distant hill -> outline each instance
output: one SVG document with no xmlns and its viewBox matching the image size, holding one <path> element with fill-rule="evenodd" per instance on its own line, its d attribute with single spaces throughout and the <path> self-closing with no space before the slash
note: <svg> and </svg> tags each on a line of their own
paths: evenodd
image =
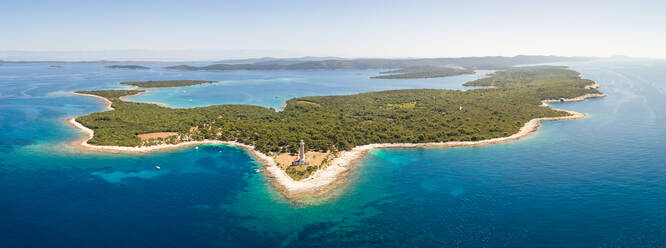
<svg viewBox="0 0 666 248">
<path fill-rule="evenodd" d="M 335 70 L 358 69 L 403 69 L 413 67 L 434 67 L 455 66 L 462 67 L 466 69 L 486 69 L 495 70 L 506 69 L 516 65 L 588 60 L 593 59 L 588 57 L 535 56 L 527 55 L 520 55 L 513 57 L 504 57 L 500 56 L 490 57 L 435 58 L 392 59 L 341 59 L 313 60 L 291 63 L 286 63 L 281 60 L 271 60 L 267 58 L 256 59 L 256 63 L 242 63 L 238 64 L 224 63 L 218 63 L 199 67 L 186 65 L 182 65 L 166 67 L 163 69 L 178 70 L 194 70 L 217 71 L 242 70 Z"/>
<path fill-rule="evenodd" d="M 105 66 L 105 68 L 116 69 L 123 69 L 140 70 L 146 70 L 151 68 L 149 67 L 142 66 L 136 65 L 111 65 L 109 66 Z"/>
</svg>

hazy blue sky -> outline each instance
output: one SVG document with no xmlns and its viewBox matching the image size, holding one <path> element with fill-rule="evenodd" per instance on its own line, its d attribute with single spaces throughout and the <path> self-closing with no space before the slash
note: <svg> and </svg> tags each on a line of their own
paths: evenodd
<svg viewBox="0 0 666 248">
<path fill-rule="evenodd" d="M 666 1 L 467 1 L 205 1 L 20 1 L 4 0 L 0 6 L 0 50 L 36 50 L 41 51 L 146 49 L 155 50 L 231 50 L 229 57 L 234 57 L 234 50 L 265 51 L 266 55 L 281 56 L 300 55 L 359 57 L 444 57 L 498 55 L 537 54 L 602 56 L 616 55 L 666 58 Z"/>
</svg>

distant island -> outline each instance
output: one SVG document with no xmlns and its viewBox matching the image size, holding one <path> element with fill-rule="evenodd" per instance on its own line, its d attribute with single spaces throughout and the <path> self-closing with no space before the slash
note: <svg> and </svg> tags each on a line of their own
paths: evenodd
<svg viewBox="0 0 666 248">
<path fill-rule="evenodd" d="M 105 68 L 114 69 L 122 69 L 139 70 L 146 70 L 151 68 L 149 67 L 142 66 L 136 65 L 108 65 L 110 66 L 105 66 Z"/>
<path fill-rule="evenodd" d="M 135 86 L 143 88 L 156 88 L 179 87 L 192 86 L 194 85 L 214 83 L 216 81 L 198 80 L 161 80 L 157 81 L 136 81 L 120 82 L 120 84 L 129 85 Z"/>
<path fill-rule="evenodd" d="M 67 68 L 65 66 L 57 65 L 51 65 L 47 68 L 52 69 L 63 69 Z"/>
<path fill-rule="evenodd" d="M 411 67 L 404 69 L 393 70 L 389 71 L 381 72 L 381 74 L 388 74 L 386 75 L 374 76 L 370 79 L 404 79 L 427 78 L 446 77 L 467 74 L 473 74 L 475 70 L 471 69 L 461 69 L 449 67 L 421 66 L 423 67 Z"/>
<path fill-rule="evenodd" d="M 216 143 L 236 145 L 246 148 L 268 164 L 274 175 L 281 175 L 281 185 L 291 192 L 307 189 L 306 185 L 323 183 L 311 178 L 314 172 L 324 168 L 343 171 L 352 159 L 371 147 L 400 147 L 473 145 L 488 144 L 520 138 L 537 128 L 539 120 L 550 120 L 580 118 L 585 115 L 575 112 L 556 110 L 543 105 L 544 101 L 578 100 L 603 96 L 596 88 L 594 81 L 582 79 L 577 72 L 558 66 L 538 66 L 514 68 L 493 74 L 489 77 L 466 83 L 469 86 L 494 86 L 466 91 L 429 89 L 395 90 L 350 95 L 301 97 L 288 100 L 285 108 L 281 111 L 259 106 L 236 104 L 217 105 L 187 109 L 175 109 L 154 104 L 122 101 L 122 97 L 140 93 L 140 90 L 116 90 L 82 91 L 76 93 L 100 97 L 108 101 L 110 111 L 100 112 L 78 117 L 71 120 L 74 125 L 90 131 L 90 137 L 82 142 L 87 148 L 114 151 L 138 152 L 177 146 L 181 144 Z M 317 158 L 315 163 L 305 166 L 289 166 L 301 139 L 305 140 L 307 156 Z M 155 86 L 148 84 L 124 82 L 136 86 Z"/>
<path fill-rule="evenodd" d="M 278 64 L 294 64 L 299 62 L 312 61 L 335 60 L 340 60 L 345 58 L 335 57 L 321 57 L 305 56 L 307 57 L 291 58 L 283 58 L 263 57 L 259 58 L 239 59 L 231 59 L 216 61 L 212 63 L 219 64 Z"/>
<path fill-rule="evenodd" d="M 293 60 L 281 59 L 271 60 L 259 59 L 254 63 L 220 63 L 197 67 L 198 66 L 181 65 L 165 67 L 163 69 L 176 70 L 192 70 L 215 71 L 242 70 L 322 70 L 369 69 L 404 69 L 412 67 L 429 67 L 434 68 L 438 67 L 457 66 L 464 68 L 475 69 L 504 70 L 516 65 L 526 64 L 547 63 L 569 61 L 580 61 L 592 59 L 587 57 L 534 56 L 522 55 L 512 57 L 474 57 L 452 58 L 429 58 L 407 59 L 343 59 L 309 60 L 304 61 L 297 59 Z M 249 62 L 253 60 L 240 60 Z"/>
<path fill-rule="evenodd" d="M 371 77 L 375 79 L 400 79 L 441 77 L 473 73 L 476 69 L 495 70 L 505 70 L 518 65 L 559 62 L 568 61 L 582 61 L 592 59 L 587 57 L 534 56 L 520 55 L 512 57 L 474 57 L 452 58 L 386 59 L 327 59 L 315 58 L 311 60 L 295 59 L 277 59 L 273 60 L 266 58 L 243 60 L 234 60 L 203 66 L 180 65 L 164 67 L 164 69 L 171 70 L 202 71 L 260 70 L 354 70 L 377 69 L 394 69 L 397 75 L 383 75 Z M 460 69 L 453 68 L 458 66 Z"/>
<path fill-rule="evenodd" d="M 0 63 L 13 64 L 45 63 L 50 64 L 160 64 L 165 62 L 159 61 L 143 61 L 135 60 L 131 61 L 125 60 L 0 60 Z"/>
</svg>

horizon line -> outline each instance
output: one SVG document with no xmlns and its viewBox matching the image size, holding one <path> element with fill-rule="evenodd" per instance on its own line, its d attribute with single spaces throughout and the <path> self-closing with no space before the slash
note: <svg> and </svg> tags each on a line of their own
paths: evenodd
<svg viewBox="0 0 666 248">
<path fill-rule="evenodd" d="M 31 62 L 60 62 L 65 63 L 88 62 L 105 62 L 109 63 L 128 62 L 141 62 L 152 63 L 175 62 L 221 62 L 225 60 L 241 60 L 264 59 L 272 59 L 279 60 L 283 59 L 330 58 L 329 60 L 347 60 L 370 59 L 394 59 L 398 60 L 419 59 L 444 59 L 473 58 L 496 57 L 501 57 L 508 58 L 522 56 L 538 56 L 561 57 L 580 58 L 603 59 L 619 58 L 636 59 L 666 59 L 666 58 L 646 57 L 629 56 L 625 55 L 597 56 L 576 55 L 572 56 L 533 54 L 517 54 L 512 56 L 500 55 L 470 56 L 456 56 L 448 57 L 444 56 L 428 57 L 357 57 L 331 56 L 255 56 L 243 57 L 206 59 L 198 58 L 187 59 L 181 58 L 170 58 L 130 57 L 124 58 L 120 57 L 116 58 L 32 58 L 4 58 L 0 57 L 0 62 L 8 63 Z M 0 53 L 9 52 L 0 50 Z M 114 50 L 117 51 L 130 51 L 128 50 Z M 40 52 L 38 51 L 28 51 L 31 52 Z M 207 50 L 198 50 L 201 51 L 209 51 Z"/>
</svg>

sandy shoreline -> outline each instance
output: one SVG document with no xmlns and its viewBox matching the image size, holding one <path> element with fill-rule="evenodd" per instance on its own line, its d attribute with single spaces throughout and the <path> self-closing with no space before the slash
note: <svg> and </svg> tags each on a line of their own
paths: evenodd
<svg viewBox="0 0 666 248">
<path fill-rule="evenodd" d="M 95 95 L 89 94 L 80 93 L 74 92 L 70 92 L 75 95 L 76 95 L 93 97 L 102 100 L 104 103 L 105 101 L 105 109 L 108 111 L 113 110 L 112 106 L 111 108 L 112 103 L 111 101 L 103 97 Z"/>
<path fill-rule="evenodd" d="M 571 116 L 537 118 L 529 121 L 516 133 L 510 136 L 477 141 L 460 141 L 425 143 L 393 143 L 371 144 L 358 146 L 348 151 L 341 152 L 326 168 L 318 170 L 308 178 L 296 181 L 287 175 L 285 171 L 279 168 L 273 158 L 256 150 L 254 146 L 232 141 L 209 140 L 184 142 L 177 144 L 166 144 L 142 147 L 101 146 L 93 145 L 87 143 L 94 135 L 94 131 L 79 123 L 73 118 L 66 120 L 69 124 L 85 132 L 87 137 L 81 140 L 76 141 L 73 145 L 84 150 L 118 153 L 147 153 L 162 150 L 176 149 L 188 146 L 210 144 L 230 145 L 245 149 L 256 159 L 264 165 L 269 181 L 287 197 L 292 198 L 305 194 L 313 193 L 330 190 L 332 186 L 345 177 L 341 176 L 352 169 L 356 161 L 364 157 L 368 150 L 379 148 L 439 148 L 469 146 L 481 146 L 502 143 L 517 140 L 528 136 L 537 130 L 541 121 L 571 120 L 585 118 L 586 114 L 567 110 L 555 109 L 568 112 Z M 604 97 L 606 94 L 588 94 L 570 99 L 548 100 L 542 101 L 542 106 L 548 107 L 547 102 L 559 102 L 582 101 L 588 98 Z M 112 110 L 110 101 L 102 97 L 85 94 L 75 93 L 75 94 L 95 97 L 106 102 L 106 110 Z M 595 83 L 594 88 L 599 87 Z"/>
</svg>

